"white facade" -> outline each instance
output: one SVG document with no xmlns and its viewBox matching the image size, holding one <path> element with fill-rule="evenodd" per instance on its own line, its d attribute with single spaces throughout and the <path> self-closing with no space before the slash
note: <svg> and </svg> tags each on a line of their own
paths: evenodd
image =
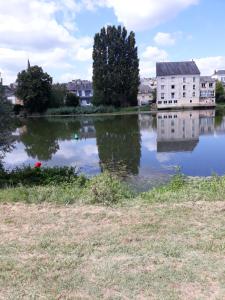
<svg viewBox="0 0 225 300">
<path fill-rule="evenodd" d="M 215 71 L 215 72 L 212 76 L 212 78 L 223 83 L 224 85 L 225 83 L 225 70 L 218 70 L 220 71 Z"/>
<path fill-rule="evenodd" d="M 190 107 L 199 106 L 200 90 L 200 75 L 175 75 L 171 76 L 157 76 L 157 107 L 159 108 Z"/>
<path fill-rule="evenodd" d="M 200 78 L 200 104 L 208 106 L 209 105 L 215 105 L 215 97 L 216 81 L 210 77 L 206 76 Z"/>
</svg>

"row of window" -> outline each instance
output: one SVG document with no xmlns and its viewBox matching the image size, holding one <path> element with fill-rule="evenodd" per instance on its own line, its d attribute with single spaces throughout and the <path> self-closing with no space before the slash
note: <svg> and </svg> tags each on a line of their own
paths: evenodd
<svg viewBox="0 0 225 300">
<path fill-rule="evenodd" d="M 173 101 L 171 100 L 167 101 L 158 101 L 158 104 L 172 104 L 173 103 L 175 104 L 179 101 L 175 100 Z"/>
<path fill-rule="evenodd" d="M 186 80 L 186 77 L 183 77 L 183 81 L 185 84 Z M 191 78 L 193 79 L 193 82 L 196 82 L 196 77 Z M 161 80 L 164 81 L 165 79 L 165 77 L 161 77 Z M 171 77 L 171 80 L 175 80 L 176 77 Z"/>
<path fill-rule="evenodd" d="M 173 101 L 171 100 L 167 101 L 160 101 L 156 102 L 160 105 L 163 104 L 175 104 L 179 102 L 176 100 Z M 190 103 L 192 103 L 192 100 L 190 100 Z"/>
<path fill-rule="evenodd" d="M 165 98 L 165 93 L 161 93 L 161 100 L 164 100 Z M 175 93 L 171 93 L 171 99 L 174 99 L 175 97 Z M 183 92 L 183 98 L 186 98 L 186 92 Z M 195 97 L 196 95 L 196 94 L 194 91 L 192 94 L 192 97 Z"/>
<path fill-rule="evenodd" d="M 206 88 L 206 83 L 202 83 L 201 86 L 202 88 Z M 214 87 L 213 83 L 209 83 L 209 88 L 213 88 Z M 165 85 L 161 85 L 161 90 L 164 90 L 165 89 Z M 171 89 L 175 89 L 175 85 L 171 85 Z M 186 86 L 184 84 L 183 86 L 183 90 L 186 90 Z M 196 89 L 196 85 L 193 85 L 193 90 L 195 90 Z"/>
</svg>

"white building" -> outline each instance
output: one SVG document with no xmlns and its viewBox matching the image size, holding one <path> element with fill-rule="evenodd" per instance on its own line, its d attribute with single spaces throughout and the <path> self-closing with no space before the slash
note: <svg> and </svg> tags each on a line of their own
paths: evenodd
<svg viewBox="0 0 225 300">
<path fill-rule="evenodd" d="M 209 102 L 209 105 L 214 104 L 215 104 L 215 94 L 216 84 L 216 80 L 212 78 L 209 76 L 201 76 L 200 79 L 200 104 L 203 103 L 203 105 L 207 105 Z"/>
<path fill-rule="evenodd" d="M 83 80 L 77 79 L 79 80 L 73 80 L 73 81 L 68 83 L 67 86 L 67 90 L 70 92 L 75 94 L 80 98 L 81 106 L 90 106 L 92 101 L 93 93 L 93 91 L 92 82 L 91 82 L 87 80 Z"/>
<path fill-rule="evenodd" d="M 156 64 L 157 86 L 157 106 L 159 109 L 172 108 L 178 107 L 177 108 L 215 106 L 215 101 L 213 100 L 201 98 L 200 102 L 200 72 L 195 62 L 193 61 L 188 61 L 186 62 L 162 62 Z"/>
<path fill-rule="evenodd" d="M 211 76 L 212 78 L 221 82 L 225 85 L 225 70 L 217 70 L 217 72 L 216 70 L 212 76 Z"/>
<path fill-rule="evenodd" d="M 153 100 L 154 96 L 154 89 L 153 89 L 148 85 L 141 84 L 139 87 L 138 96 L 138 105 L 140 106 L 147 105 L 151 104 L 154 99 Z"/>
</svg>

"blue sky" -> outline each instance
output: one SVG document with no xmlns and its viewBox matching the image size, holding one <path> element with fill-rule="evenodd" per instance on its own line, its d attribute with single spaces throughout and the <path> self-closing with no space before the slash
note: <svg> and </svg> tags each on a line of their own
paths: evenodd
<svg viewBox="0 0 225 300">
<path fill-rule="evenodd" d="M 6 84 L 14 81 L 18 72 L 26 66 L 28 57 L 32 64 L 39 64 L 53 77 L 55 82 L 65 82 L 76 78 L 91 79 L 92 73 L 92 62 L 91 57 L 94 34 L 107 24 L 124 25 L 135 32 L 139 53 L 141 75 L 147 77 L 155 75 L 155 61 L 161 61 L 186 60 L 195 59 L 203 75 L 211 74 L 215 69 L 225 68 L 225 42 L 224 35 L 225 25 L 223 19 L 225 4 L 225 0 L 138 0 L 48 0 L 10 0 L 6 1 L 0 0 L 0 70 Z"/>
</svg>

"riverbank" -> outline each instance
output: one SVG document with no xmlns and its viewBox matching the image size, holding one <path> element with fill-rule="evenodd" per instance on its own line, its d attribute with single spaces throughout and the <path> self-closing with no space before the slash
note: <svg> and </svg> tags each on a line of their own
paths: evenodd
<svg viewBox="0 0 225 300">
<path fill-rule="evenodd" d="M 139 195 L 128 194 L 121 188 L 116 202 L 98 201 L 95 205 L 82 196 L 71 186 L 67 184 L 26 188 L 19 187 L 0 190 L 0 225 L 1 231 L 0 254 L 0 299 L 28 299 L 32 298 L 55 299 L 212 299 L 224 299 L 225 295 L 224 265 L 225 223 L 225 177 L 214 177 L 206 179 L 188 179 L 177 175 L 170 184 Z M 110 179 L 111 184 L 100 176 L 86 188 L 103 198 L 116 193 L 118 189 L 114 180 Z"/>
</svg>

